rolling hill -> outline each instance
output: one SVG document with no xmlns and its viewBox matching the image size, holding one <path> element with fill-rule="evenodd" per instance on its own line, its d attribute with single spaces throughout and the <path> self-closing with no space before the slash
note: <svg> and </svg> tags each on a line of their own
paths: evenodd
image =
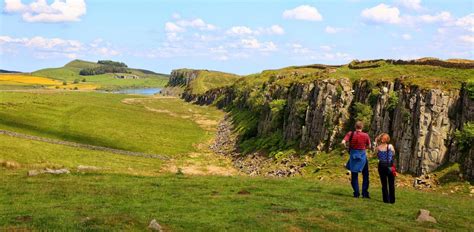
<svg viewBox="0 0 474 232">
<path fill-rule="evenodd" d="M 67 82 L 81 81 L 85 80 L 87 83 L 96 85 L 97 89 L 108 90 L 127 88 L 131 88 L 162 87 L 168 82 L 168 75 L 153 72 L 148 70 L 128 68 L 128 75 L 132 75 L 138 77 L 138 79 L 125 79 L 117 78 L 117 73 L 108 73 L 97 75 L 84 76 L 79 74 L 82 69 L 99 67 L 102 64 L 80 60 L 73 60 L 62 67 L 56 68 L 48 68 L 39 70 L 32 73 L 35 76 L 44 77 Z"/>
</svg>

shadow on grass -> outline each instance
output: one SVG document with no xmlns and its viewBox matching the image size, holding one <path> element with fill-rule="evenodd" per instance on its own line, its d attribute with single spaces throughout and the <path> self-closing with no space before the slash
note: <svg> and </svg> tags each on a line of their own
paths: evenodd
<svg viewBox="0 0 474 232">
<path fill-rule="evenodd" d="M 42 136 L 48 137 L 54 139 L 58 139 L 92 145 L 101 146 L 118 149 L 124 149 L 118 146 L 115 146 L 113 141 L 108 141 L 94 137 L 87 136 L 75 134 L 71 134 L 61 131 L 57 131 L 45 128 L 38 127 L 33 125 L 20 122 L 16 121 L 8 114 L 4 114 L 0 112 L 0 125 L 4 125 L 12 128 L 19 129 L 15 132 L 29 132 L 33 135 Z"/>
</svg>

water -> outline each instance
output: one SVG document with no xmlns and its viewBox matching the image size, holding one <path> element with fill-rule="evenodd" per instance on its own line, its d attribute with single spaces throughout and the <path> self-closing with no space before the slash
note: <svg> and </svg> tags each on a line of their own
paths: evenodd
<svg viewBox="0 0 474 232">
<path fill-rule="evenodd" d="M 161 90 L 161 88 L 141 88 L 137 89 L 123 89 L 116 91 L 115 91 L 111 93 L 125 94 L 129 94 L 146 95 L 153 95 L 160 92 Z"/>
</svg>

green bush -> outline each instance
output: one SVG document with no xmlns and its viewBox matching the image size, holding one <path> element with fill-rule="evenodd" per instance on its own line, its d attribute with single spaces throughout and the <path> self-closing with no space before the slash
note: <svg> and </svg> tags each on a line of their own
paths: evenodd
<svg viewBox="0 0 474 232">
<path fill-rule="evenodd" d="M 79 79 L 75 79 L 73 82 L 75 84 L 77 84 L 81 81 Z"/>
<path fill-rule="evenodd" d="M 353 107 L 353 111 L 355 116 L 355 120 L 364 122 L 365 125 L 369 125 L 371 122 L 373 114 L 372 107 L 369 105 L 358 102 L 356 102 Z"/>
<path fill-rule="evenodd" d="M 64 85 L 67 85 L 67 82 L 65 81 L 64 80 L 62 84 Z"/>
<path fill-rule="evenodd" d="M 460 151 L 465 152 L 466 152 L 473 146 L 474 142 L 474 122 L 469 122 L 464 125 L 464 126 L 462 130 L 457 130 L 455 133 L 455 137 L 459 147 Z"/>
<path fill-rule="evenodd" d="M 379 88 L 374 88 L 376 89 L 372 89 L 372 90 L 368 97 L 369 99 L 369 103 L 371 106 L 375 106 L 381 94 L 381 93 Z"/>
<path fill-rule="evenodd" d="M 471 100 L 474 100 L 474 82 L 468 82 L 466 86 L 467 91 L 468 95 Z"/>
<path fill-rule="evenodd" d="M 391 111 L 395 110 L 395 109 L 397 106 L 399 102 L 399 100 L 398 93 L 396 92 L 390 92 L 389 94 L 387 110 Z"/>
</svg>

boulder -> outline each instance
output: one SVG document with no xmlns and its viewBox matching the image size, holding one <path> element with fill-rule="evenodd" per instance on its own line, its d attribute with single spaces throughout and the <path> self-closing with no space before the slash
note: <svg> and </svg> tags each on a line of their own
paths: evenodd
<svg viewBox="0 0 474 232">
<path fill-rule="evenodd" d="M 426 222 L 437 223 L 437 220 L 433 217 L 430 215 L 430 211 L 424 209 L 420 209 L 416 221 L 421 222 Z"/>
</svg>

